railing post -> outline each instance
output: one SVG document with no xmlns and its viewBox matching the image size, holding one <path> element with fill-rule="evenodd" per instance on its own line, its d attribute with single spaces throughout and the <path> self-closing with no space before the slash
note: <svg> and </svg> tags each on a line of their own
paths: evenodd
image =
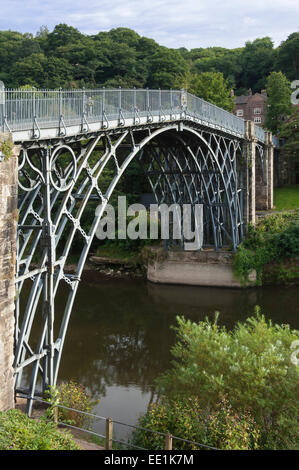
<svg viewBox="0 0 299 470">
<path fill-rule="evenodd" d="M 134 114 L 136 111 L 137 106 L 136 99 L 136 87 L 134 87 L 133 103 L 134 109 Z"/>
<path fill-rule="evenodd" d="M 86 114 L 85 105 L 86 107 L 86 100 L 85 87 L 83 87 L 82 100 L 82 123 L 84 118 L 84 117 Z"/>
<path fill-rule="evenodd" d="M 35 91 L 35 87 L 32 92 L 32 111 L 33 117 L 33 121 L 34 123 L 36 118 L 35 105 L 35 96 L 36 98 Z"/>
<path fill-rule="evenodd" d="M 122 99 L 121 92 L 121 87 L 119 87 L 119 112 L 120 112 L 122 108 L 121 103 L 122 105 L 121 100 Z"/>
<path fill-rule="evenodd" d="M 105 104 L 105 87 L 103 87 L 102 90 L 102 121 L 104 121 Z"/>
<path fill-rule="evenodd" d="M 168 433 L 165 438 L 165 450 L 172 450 L 172 435 L 169 433 Z"/>
<path fill-rule="evenodd" d="M 0 129 L 3 133 L 4 131 L 5 113 L 5 87 L 3 82 L 1 80 L 0 82 Z"/>
<path fill-rule="evenodd" d="M 112 450 L 112 443 L 113 425 L 113 421 L 111 418 L 107 418 L 106 421 L 106 444 L 105 446 L 106 450 Z"/>
<path fill-rule="evenodd" d="M 58 408 L 56 405 L 53 409 L 53 420 L 56 426 L 57 424 L 58 426 Z"/>
<path fill-rule="evenodd" d="M 61 121 L 62 113 L 62 89 L 60 86 L 59 91 L 59 122 Z"/>
</svg>

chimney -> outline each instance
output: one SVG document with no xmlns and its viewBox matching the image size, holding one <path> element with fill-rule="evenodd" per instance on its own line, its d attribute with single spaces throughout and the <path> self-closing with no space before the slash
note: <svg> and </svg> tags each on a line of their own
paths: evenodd
<svg viewBox="0 0 299 470">
<path fill-rule="evenodd" d="M 248 91 L 249 96 L 252 96 L 252 90 L 251 87 Z"/>
<path fill-rule="evenodd" d="M 267 92 L 264 88 L 262 91 L 261 89 L 261 94 L 267 97 Z"/>
<path fill-rule="evenodd" d="M 234 91 L 235 90 L 231 89 L 231 94 L 230 92 L 231 97 L 232 97 L 236 96 L 234 95 Z"/>
</svg>

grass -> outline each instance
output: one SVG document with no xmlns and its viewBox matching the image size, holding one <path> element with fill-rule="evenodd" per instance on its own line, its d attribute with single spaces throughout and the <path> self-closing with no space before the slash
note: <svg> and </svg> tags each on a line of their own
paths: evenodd
<svg viewBox="0 0 299 470">
<path fill-rule="evenodd" d="M 294 209 L 299 208 L 299 185 L 295 185 L 293 186 L 287 186 L 279 188 L 275 188 L 274 193 L 274 203 L 275 209 L 280 211 L 285 210 L 290 210 Z"/>
<path fill-rule="evenodd" d="M 140 254 L 140 250 L 133 251 L 129 251 L 125 250 L 120 247 L 119 247 L 116 242 L 114 245 L 112 244 L 108 246 L 101 246 L 97 248 L 96 253 L 97 256 L 101 256 L 110 258 L 114 258 L 119 259 L 125 261 L 131 261 L 131 262 L 136 260 Z"/>
</svg>

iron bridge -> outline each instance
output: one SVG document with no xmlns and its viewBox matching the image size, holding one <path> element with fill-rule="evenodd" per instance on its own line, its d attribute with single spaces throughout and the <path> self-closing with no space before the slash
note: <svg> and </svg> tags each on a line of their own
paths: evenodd
<svg viewBox="0 0 299 470">
<path fill-rule="evenodd" d="M 204 218 L 204 245 L 218 250 L 228 245 L 234 251 L 243 239 L 244 225 L 244 199 L 247 187 L 243 172 L 246 156 L 246 121 L 182 90 L 66 90 L 6 89 L 2 86 L 0 90 L 0 130 L 11 134 L 14 144 L 20 145 L 19 166 L 19 216 L 18 225 L 15 332 L 15 358 L 14 365 L 16 390 L 20 390 L 26 385 L 29 413 L 38 388 L 43 391 L 56 382 L 69 320 L 84 265 L 100 219 L 120 179 L 133 159 L 140 163 L 158 203 L 203 204 Z M 74 275 L 66 272 L 74 242 L 79 245 L 81 254 Z M 266 132 L 255 125 L 256 146 L 262 163 Z M 94 203 L 101 204 L 101 210 L 95 215 L 91 224 L 86 224 L 86 213 Z M 57 308 L 55 301 L 58 289 L 68 289 L 65 306 Z"/>
</svg>

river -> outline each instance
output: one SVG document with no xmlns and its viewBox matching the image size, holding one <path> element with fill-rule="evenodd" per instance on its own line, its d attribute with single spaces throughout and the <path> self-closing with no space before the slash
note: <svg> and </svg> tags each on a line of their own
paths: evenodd
<svg viewBox="0 0 299 470">
<path fill-rule="evenodd" d="M 79 288 L 68 329 L 59 375 L 59 381 L 73 379 L 86 386 L 94 399 L 100 400 L 93 410 L 98 414 L 130 424 L 136 424 L 140 414 L 144 413 L 155 394 L 154 379 L 169 367 L 171 359 L 170 349 L 175 341 L 175 333 L 171 326 L 176 324 L 176 315 L 182 315 L 194 321 L 203 320 L 206 316 L 213 320 L 215 311 L 220 311 L 219 323 L 230 329 L 239 321 L 243 321 L 254 313 L 255 306 L 260 305 L 263 314 L 275 323 L 287 323 L 293 328 L 299 329 L 299 287 L 268 287 L 245 289 L 234 289 L 157 285 L 142 281 L 103 279 L 94 282 L 82 282 Z M 126 428 L 117 426 L 117 435 L 123 437 L 127 432 Z M 103 423 L 94 423 L 94 429 L 103 433 Z"/>
</svg>

